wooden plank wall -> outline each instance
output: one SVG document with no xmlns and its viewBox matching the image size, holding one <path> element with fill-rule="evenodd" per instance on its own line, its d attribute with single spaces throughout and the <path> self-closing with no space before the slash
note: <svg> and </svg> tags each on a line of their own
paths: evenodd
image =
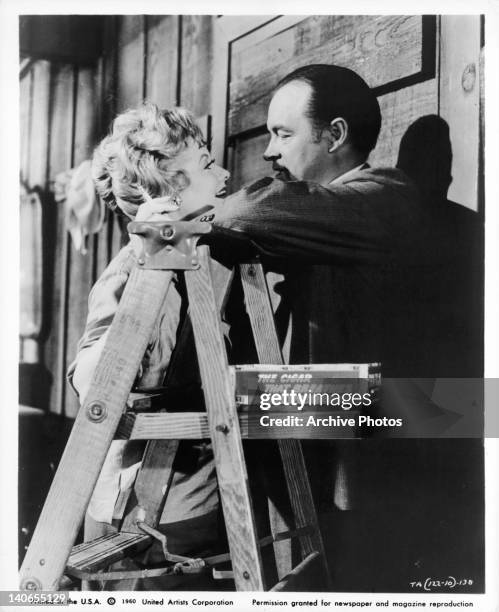
<svg viewBox="0 0 499 612">
<path fill-rule="evenodd" d="M 64 374 L 76 351 L 76 343 L 82 332 L 87 312 L 87 299 L 90 287 L 126 239 L 123 221 L 109 211 L 100 234 L 91 238 L 87 255 L 77 254 L 64 228 L 64 210 L 51 196 L 55 175 L 90 157 L 94 146 L 102 138 L 115 114 L 148 99 L 165 108 L 181 103 L 199 117 L 213 115 L 213 57 L 216 17 L 191 15 L 177 16 L 102 16 L 103 53 L 94 66 L 84 66 L 37 59 L 21 79 L 21 172 L 30 187 L 39 187 L 43 192 L 44 288 L 44 315 L 41 342 L 41 362 L 51 383 L 47 398 L 41 398 L 39 405 L 72 418 L 76 413 L 79 403 L 65 381 Z M 310 16 L 296 27 L 280 29 L 276 24 L 274 36 L 258 36 L 252 31 L 231 45 L 227 126 L 231 152 L 232 183 L 235 187 L 269 170 L 261 155 L 268 138 L 264 129 L 266 108 L 272 84 L 280 74 L 309 61 L 347 61 L 377 87 L 383 115 L 383 126 L 378 145 L 371 158 L 374 164 L 392 164 L 396 162 L 400 139 L 410 124 L 420 116 L 442 113 L 452 119 L 452 100 L 442 85 L 451 72 L 460 84 L 463 60 L 451 71 L 455 45 L 459 44 L 453 33 L 455 24 L 448 18 L 428 32 L 428 21 L 419 16 L 320 17 Z M 462 108 L 475 105 L 475 97 L 460 91 Z M 457 160 L 466 147 L 455 139 Z M 458 25 L 466 29 L 467 23 L 461 20 Z"/>
<path fill-rule="evenodd" d="M 43 329 L 40 341 L 40 365 L 49 384 L 46 393 L 34 394 L 33 404 L 72 418 L 78 410 L 78 401 L 65 379 L 65 371 L 75 356 L 77 342 L 82 333 L 87 315 L 87 298 L 91 286 L 126 239 L 123 222 L 108 210 L 103 229 L 89 240 L 87 253 L 83 255 L 76 251 L 64 226 L 64 207 L 54 201 L 53 188 L 56 175 L 90 158 L 94 147 L 105 134 L 115 114 L 148 99 L 163 107 L 169 107 L 179 103 L 188 107 L 199 116 L 210 115 L 211 43 L 212 17 L 206 16 L 135 16 L 102 17 L 103 53 L 96 65 L 88 66 L 37 59 L 22 77 L 20 85 L 21 143 L 21 175 L 30 188 L 38 187 L 43 194 L 44 294 Z M 29 376 L 21 379 L 20 384 L 28 386 L 34 382 Z"/>
<path fill-rule="evenodd" d="M 276 20 L 258 29 L 250 30 L 230 45 L 229 109 L 227 127 L 230 150 L 231 187 L 236 189 L 270 169 L 262 157 L 268 138 L 265 128 L 267 109 L 274 87 L 282 77 L 298 67 L 308 64 L 328 62 L 348 67 L 359 73 L 376 92 L 379 98 L 383 116 L 383 125 L 378 144 L 369 161 L 376 165 L 395 165 L 401 137 L 407 128 L 418 116 L 438 113 L 438 79 L 436 67 L 436 18 L 419 15 L 343 16 L 311 16 L 290 26 Z"/>
</svg>

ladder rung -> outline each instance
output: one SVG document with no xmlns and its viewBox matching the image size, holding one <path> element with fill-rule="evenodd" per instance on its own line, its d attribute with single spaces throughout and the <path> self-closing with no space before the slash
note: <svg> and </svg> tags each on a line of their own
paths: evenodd
<svg viewBox="0 0 499 612">
<path fill-rule="evenodd" d="M 73 547 L 72 551 L 67 563 L 66 571 L 71 575 L 71 572 L 94 571 L 107 566 L 124 557 L 141 551 L 151 542 L 152 538 L 148 535 L 136 533 L 119 532 L 103 536 L 90 542 L 86 542 Z"/>
<path fill-rule="evenodd" d="M 321 559 L 321 554 L 317 551 L 313 551 L 294 568 L 279 582 L 270 589 L 272 591 L 291 591 L 316 590 L 312 587 L 316 580 L 317 569 L 316 565 Z"/>
<path fill-rule="evenodd" d="M 210 438 L 207 416 L 204 412 L 160 412 L 158 413 L 126 413 L 122 417 L 114 438 L 136 440 L 173 440 Z M 272 423 L 264 427 L 257 424 L 261 416 L 257 413 L 240 412 L 238 416 L 241 439 L 326 439 L 353 438 L 357 436 L 356 427 L 327 428 L 307 427 L 296 425 L 283 427 Z M 299 416 L 306 422 L 309 416 L 318 416 L 315 412 L 302 411 Z"/>
<path fill-rule="evenodd" d="M 141 439 L 145 440 L 154 439 L 198 439 L 210 437 L 207 417 L 206 413 L 198 412 L 183 412 L 173 413 L 162 412 L 160 413 L 126 413 L 121 419 L 115 437 L 121 439 Z"/>
<path fill-rule="evenodd" d="M 282 532 L 276 534 L 263 537 L 259 541 L 259 546 L 264 547 L 275 542 L 279 542 L 284 540 L 291 539 L 313 534 L 314 532 L 314 526 L 309 524 L 293 530 Z"/>
</svg>

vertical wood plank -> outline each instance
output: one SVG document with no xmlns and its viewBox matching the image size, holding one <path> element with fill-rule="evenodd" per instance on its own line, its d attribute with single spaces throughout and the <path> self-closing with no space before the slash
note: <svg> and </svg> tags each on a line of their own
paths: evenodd
<svg viewBox="0 0 499 612">
<path fill-rule="evenodd" d="M 68 299 L 67 354 L 66 368 L 75 356 L 77 343 L 83 332 L 87 315 L 88 294 L 92 285 L 93 253 L 93 237 L 89 237 L 88 250 L 85 255 L 77 252 L 71 240 L 69 247 L 69 259 L 70 263 Z M 98 110 L 95 105 L 96 87 L 95 68 L 78 69 L 77 81 L 75 123 L 74 134 L 73 166 L 77 167 L 81 162 L 91 157 L 95 142 L 95 130 Z M 65 415 L 73 418 L 79 410 L 79 403 L 69 384 L 65 382 L 66 386 Z"/>
<path fill-rule="evenodd" d="M 77 92 L 75 126 L 75 138 L 74 145 L 73 162 L 75 166 L 92 156 L 96 138 L 96 128 L 98 120 L 98 115 L 96 105 L 96 98 L 98 91 L 96 80 L 96 68 L 82 68 L 78 70 L 77 83 Z"/>
<path fill-rule="evenodd" d="M 303 558 L 317 550 L 321 556 L 325 582 L 329 585 L 330 578 L 322 539 L 300 440 L 279 439 L 278 444 L 296 528 L 312 525 L 314 533 L 300 537 Z M 277 336 L 270 298 L 261 264 L 241 264 L 240 268 L 245 300 L 257 351 L 259 362 L 279 365 L 284 363 Z M 283 517 L 279 516 L 273 505 L 269 504 L 271 522 L 280 526 L 284 523 Z M 287 564 L 283 549 L 276 543 L 275 547 L 277 560 Z M 282 564 L 279 564 L 279 577 L 282 578 Z M 278 551 L 282 556 L 279 560 Z"/>
<path fill-rule="evenodd" d="M 100 77 L 100 88 L 101 110 L 99 118 L 99 140 L 105 136 L 110 131 L 112 122 L 116 114 L 117 102 L 116 98 L 117 80 L 117 31 L 118 17 L 112 16 L 106 16 L 103 28 L 103 54 L 99 61 L 98 70 Z M 103 272 L 113 255 L 113 244 L 114 216 L 110 210 L 106 210 L 106 215 L 104 225 L 99 234 L 97 241 L 97 249 L 95 265 L 95 275 L 97 279 Z"/>
<path fill-rule="evenodd" d="M 101 59 L 102 63 L 102 114 L 101 121 L 103 130 L 102 136 L 108 132 L 112 121 L 116 113 L 117 103 L 117 68 L 118 54 L 117 43 L 119 18 L 115 16 L 107 16 L 104 23 L 103 30 L 103 55 Z"/>
<path fill-rule="evenodd" d="M 33 69 L 32 105 L 30 139 L 29 144 L 29 172 L 27 178 L 29 187 L 33 188 L 37 186 L 44 190 L 46 186 L 48 153 L 48 133 L 50 82 L 50 63 L 44 60 L 40 60 L 34 64 Z"/>
<path fill-rule="evenodd" d="M 33 96 L 32 95 L 33 69 L 30 69 L 21 80 L 20 85 L 20 148 L 21 159 L 20 161 L 21 179 L 26 181 L 29 174 L 30 128 L 31 130 L 31 112 Z"/>
<path fill-rule="evenodd" d="M 210 103 L 210 93 L 212 73 L 213 43 L 212 39 L 213 17 L 208 15 L 184 15 L 182 19 L 182 47 L 181 70 L 181 88 L 180 103 L 191 111 L 197 116 L 211 114 Z"/>
<path fill-rule="evenodd" d="M 42 208 L 44 204 L 47 181 L 48 153 L 48 129 L 50 94 L 50 64 L 42 59 L 33 65 L 29 107 L 29 133 L 27 160 L 22 160 L 27 167 L 25 179 L 28 189 L 38 188 L 41 193 L 41 206 L 33 203 L 33 207 L 27 203 L 22 209 L 20 218 L 21 232 L 26 241 L 22 243 L 21 264 L 28 277 L 38 278 L 41 283 L 43 278 L 42 269 L 43 253 L 41 248 L 42 236 Z M 40 360 L 40 335 L 42 320 L 42 295 L 44 291 L 43 284 L 31 297 L 25 293 L 30 288 L 22 282 L 21 287 L 21 298 L 28 302 L 21 310 L 21 315 L 27 314 L 26 318 L 21 317 L 21 333 L 29 332 L 30 338 L 23 337 L 21 347 L 21 361 L 37 364 Z M 38 250 L 38 255 L 33 253 L 33 249 Z"/>
<path fill-rule="evenodd" d="M 54 208 L 51 212 L 50 236 L 46 242 L 52 245 L 51 256 L 52 284 L 51 288 L 49 333 L 44 347 L 45 363 L 52 377 L 52 383 L 49 399 L 49 411 L 61 414 L 63 410 L 63 394 L 65 369 L 64 348 L 65 339 L 64 318 L 64 306 L 65 288 L 64 277 L 66 269 L 64 242 L 66 238 L 64 203 L 51 203 Z M 53 69 L 52 102 L 51 106 L 50 129 L 49 178 L 51 183 L 59 173 L 69 169 L 72 161 L 73 119 L 73 99 L 74 77 L 72 65 L 55 65 Z"/>
<path fill-rule="evenodd" d="M 230 164 L 228 164 L 228 152 L 226 148 L 226 125 L 227 103 L 228 65 L 229 52 L 227 36 L 222 27 L 222 20 L 219 18 L 215 18 L 213 24 L 213 76 L 210 90 L 211 100 L 211 113 L 213 121 L 213 137 L 211 151 L 218 163 L 230 169 Z"/>
<path fill-rule="evenodd" d="M 144 17 L 140 15 L 127 15 L 119 17 L 117 28 L 117 112 L 121 112 L 127 109 L 137 106 L 143 100 L 144 64 Z"/>
<path fill-rule="evenodd" d="M 382 126 L 376 147 L 369 157 L 369 162 L 375 166 L 395 166 L 397 161 L 401 139 L 411 124 L 419 118 L 426 115 L 436 115 L 438 111 L 438 80 L 434 78 L 427 81 L 380 96 L 379 100 L 382 116 Z"/>
<path fill-rule="evenodd" d="M 473 210 L 477 210 L 479 138 L 479 75 L 480 41 L 480 17 L 476 15 L 443 15 L 441 18 L 440 61 L 440 115 L 449 125 L 453 158 L 452 169 L 453 179 L 448 192 L 448 198 Z"/>
<path fill-rule="evenodd" d="M 144 94 L 144 59 L 145 49 L 144 16 L 139 15 L 119 16 L 116 27 L 116 105 L 115 112 L 119 113 L 137 106 L 142 102 Z M 117 254 L 123 244 L 127 241 L 127 237 L 123 230 L 125 222 L 120 220 L 116 214 L 111 214 L 109 220 L 112 225 L 111 232 L 111 241 L 110 245 L 111 257 Z"/>
<path fill-rule="evenodd" d="M 169 108 L 176 105 L 178 70 L 178 29 L 179 16 L 162 16 L 150 15 L 146 17 L 147 49 L 145 96 L 148 100 L 156 104 L 161 108 Z"/>
<path fill-rule="evenodd" d="M 109 217 L 106 210 L 105 214 L 103 226 L 97 235 L 94 236 L 93 268 L 92 273 L 92 280 L 93 284 L 100 276 L 108 263 L 108 245 L 107 240 L 108 236 L 107 225 Z M 97 107 L 101 111 L 97 113 L 96 122 L 96 132 L 98 142 L 102 139 L 107 128 L 104 121 L 105 113 L 104 107 L 105 91 L 105 57 L 104 55 L 99 58 L 96 71 L 96 95 L 98 102 Z"/>
</svg>

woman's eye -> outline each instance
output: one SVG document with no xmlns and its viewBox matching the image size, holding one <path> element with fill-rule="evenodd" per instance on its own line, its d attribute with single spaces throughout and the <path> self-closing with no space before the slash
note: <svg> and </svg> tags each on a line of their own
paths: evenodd
<svg viewBox="0 0 499 612">
<path fill-rule="evenodd" d="M 209 169 L 215 164 L 215 160 L 213 158 L 205 167 L 205 169 Z"/>
</svg>

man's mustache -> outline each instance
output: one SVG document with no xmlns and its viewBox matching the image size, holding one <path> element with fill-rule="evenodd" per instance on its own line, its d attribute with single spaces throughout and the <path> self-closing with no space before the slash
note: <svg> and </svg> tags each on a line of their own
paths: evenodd
<svg viewBox="0 0 499 612">
<path fill-rule="evenodd" d="M 291 180 L 292 176 L 288 169 L 274 161 L 272 164 L 272 168 L 274 172 L 275 172 L 283 178 L 287 180 Z"/>
</svg>

